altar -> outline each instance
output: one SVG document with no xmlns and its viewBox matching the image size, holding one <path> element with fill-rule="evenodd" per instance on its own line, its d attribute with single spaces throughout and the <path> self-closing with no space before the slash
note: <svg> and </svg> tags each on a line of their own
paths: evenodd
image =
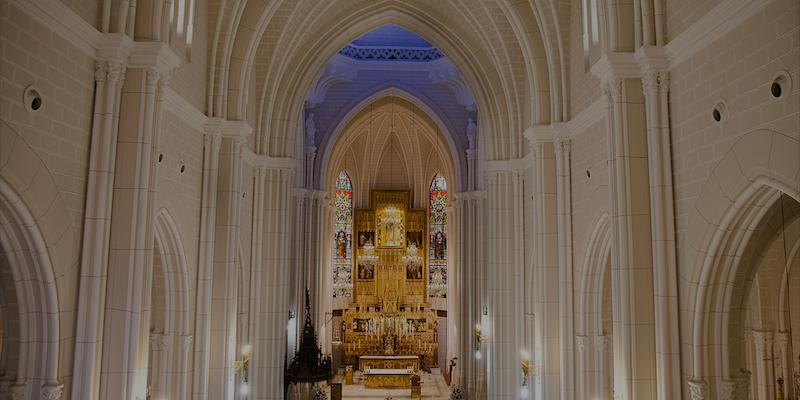
<svg viewBox="0 0 800 400">
<path fill-rule="evenodd" d="M 359 356 L 359 370 L 364 371 L 369 369 L 373 370 L 378 369 L 410 369 L 414 371 L 419 370 L 419 357 L 412 355 L 389 356 L 381 355 L 377 355 L 373 356 Z"/>
<path fill-rule="evenodd" d="M 363 372 L 366 379 L 365 387 L 370 388 L 411 388 L 411 378 L 414 373 L 411 369 L 369 369 Z"/>
<path fill-rule="evenodd" d="M 437 362 L 438 336 L 438 319 L 428 300 L 428 223 L 426 210 L 411 208 L 410 192 L 406 191 L 388 191 L 376 190 L 371 193 L 371 209 L 356 209 L 354 213 L 353 235 L 355 239 L 353 249 L 352 300 L 343 312 L 341 329 L 345 364 L 356 366 L 363 371 L 368 367 L 372 369 L 410 369 L 415 372 L 424 366 L 435 366 Z M 397 380 L 397 377 L 383 377 L 372 380 Z"/>
</svg>

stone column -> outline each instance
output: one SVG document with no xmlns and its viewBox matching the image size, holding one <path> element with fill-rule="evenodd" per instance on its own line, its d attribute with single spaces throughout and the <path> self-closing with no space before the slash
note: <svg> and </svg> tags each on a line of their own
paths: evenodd
<svg viewBox="0 0 800 400">
<path fill-rule="evenodd" d="M 488 312 L 488 344 L 486 361 L 489 368 L 487 375 L 487 390 L 488 398 L 500 400 L 507 399 L 515 399 L 519 398 L 522 382 L 522 375 L 520 365 L 520 351 L 526 347 L 524 343 L 525 332 L 524 315 L 524 282 L 523 249 L 524 239 L 523 189 L 523 174 L 518 171 L 509 171 L 506 165 L 486 173 L 487 212 L 486 218 L 492 222 L 486 225 L 486 268 L 487 272 L 486 285 Z M 557 325 L 557 315 L 554 323 Z"/>
<path fill-rule="evenodd" d="M 151 285 L 154 205 L 156 174 L 153 156 L 158 137 L 161 103 L 159 93 L 165 84 L 163 71 L 152 67 L 128 69 L 122 93 L 120 124 L 116 149 L 117 172 L 114 177 L 108 273 L 108 296 L 105 306 L 104 331 L 100 392 L 100 398 L 133 399 L 146 396 L 148 352 L 144 350 L 149 344 L 149 302 Z"/>
<path fill-rule="evenodd" d="M 323 271 L 323 240 L 328 236 L 324 230 L 326 226 L 324 219 L 327 192 L 304 189 L 293 189 L 294 233 L 292 243 L 294 266 L 291 270 L 291 300 L 290 305 L 299 321 L 304 321 L 305 297 L 305 289 L 309 290 L 313 323 L 318 332 L 320 343 L 328 343 L 327 338 L 322 336 L 327 334 L 323 329 L 328 302 L 326 300 L 331 295 L 331 291 L 325 291 L 326 282 L 321 274 L 329 271 Z M 291 333 L 295 339 L 294 344 L 298 343 L 303 327 L 302 323 L 297 323 Z M 290 356 L 297 350 L 289 347 L 288 352 Z"/>
<path fill-rule="evenodd" d="M 481 324 L 484 308 L 486 304 L 485 284 L 484 225 L 484 193 L 477 191 L 456 193 L 453 197 L 455 202 L 453 219 L 456 232 L 452 242 L 458 254 L 459 265 L 453 267 L 460 269 L 455 276 L 449 276 L 456 292 L 460 295 L 460 310 L 457 328 L 462 338 L 458 351 L 462 357 L 458 360 L 457 372 L 458 376 L 457 384 L 460 385 L 469 399 L 484 399 L 486 395 L 486 372 L 485 357 L 486 345 L 478 342 L 475 333 L 475 326 Z M 477 358 L 478 350 L 481 355 Z"/>
<path fill-rule="evenodd" d="M 576 335 L 574 339 L 575 343 L 575 397 L 582 399 L 591 399 L 591 393 L 589 389 L 591 384 L 591 379 L 590 360 L 589 353 L 586 348 L 589 341 L 589 337 L 582 335 Z"/>
<path fill-rule="evenodd" d="M 161 334 L 151 333 L 149 339 L 149 365 L 148 372 L 149 380 L 147 392 L 152 398 L 160 398 L 168 395 L 168 386 L 166 380 L 168 374 L 167 367 L 167 354 L 169 350 L 167 347 L 167 341 L 169 338 Z"/>
<path fill-rule="evenodd" d="M 556 172 L 556 162 L 553 143 L 549 141 L 533 141 L 532 145 L 534 156 L 534 177 L 533 184 L 534 210 L 534 251 L 533 274 L 535 287 L 533 291 L 534 311 L 534 334 L 535 342 L 534 361 L 539 367 L 540 377 L 537 381 L 535 398 L 546 399 L 561 397 L 561 345 L 559 291 L 559 240 L 557 211 L 558 207 Z"/>
<path fill-rule="evenodd" d="M 775 359 L 776 379 L 780 377 L 784 379 L 784 389 L 786 397 L 791 399 L 795 395 L 793 365 L 793 361 L 791 343 L 791 332 L 778 332 L 776 336 L 776 355 Z"/>
<path fill-rule="evenodd" d="M 210 349 L 207 395 L 211 399 L 231 399 L 234 394 L 234 373 L 232 369 L 232 363 L 236 358 L 239 351 L 237 347 L 237 322 L 239 255 L 239 234 L 241 203 L 242 150 L 246 135 L 230 135 L 226 129 L 221 140 L 219 153 L 216 210 L 213 258 L 213 269 L 210 296 L 206 291 L 204 301 L 210 301 L 211 318 L 209 348 Z"/>
<path fill-rule="evenodd" d="M 597 335 L 595 338 L 594 349 L 595 355 L 594 360 L 595 364 L 593 374 L 593 388 L 595 395 L 599 398 L 612 398 L 613 392 L 614 375 L 613 364 L 613 337 L 610 335 Z"/>
<path fill-rule="evenodd" d="M 571 187 L 571 140 L 556 137 L 554 141 L 556 176 L 556 203 L 558 234 L 558 254 L 559 294 L 558 298 L 559 310 L 560 352 L 560 399 L 565 400 L 573 399 L 575 394 L 575 387 L 574 378 L 576 371 L 573 349 L 574 321 L 575 316 L 573 290 L 572 228 Z"/>
<path fill-rule="evenodd" d="M 653 264 L 651 236 L 649 184 L 644 102 L 640 79 L 625 79 L 612 76 L 604 80 L 603 89 L 608 102 L 608 153 L 611 233 L 612 231 L 612 292 L 614 296 L 613 328 L 614 348 L 614 394 L 624 400 L 657 398 L 656 381 L 654 305 L 653 286 Z"/>
<path fill-rule="evenodd" d="M 199 400 L 204 400 L 208 397 L 209 366 L 211 354 L 210 346 L 211 316 L 211 297 L 213 273 L 213 266 L 216 217 L 217 189 L 219 162 L 219 155 L 221 140 L 220 121 L 215 121 L 206 126 L 204 137 L 203 168 L 202 179 L 198 264 L 196 302 L 195 333 L 196 339 L 194 349 L 193 381 L 192 398 Z"/>
<path fill-rule="evenodd" d="M 752 330 L 752 334 L 755 351 L 753 363 L 754 368 L 753 375 L 755 379 L 755 390 L 759 399 L 771 399 L 775 398 L 776 377 L 775 378 L 774 364 L 773 343 L 774 337 L 772 331 L 764 331 Z"/>
<path fill-rule="evenodd" d="M 99 394 L 100 356 L 102 349 L 104 307 L 106 290 L 112 202 L 112 192 L 115 165 L 121 91 L 125 76 L 126 65 L 120 60 L 98 60 L 95 64 L 95 97 L 84 219 L 78 304 L 75 345 L 75 357 L 73 365 L 72 398 L 95 399 Z"/>
<path fill-rule="evenodd" d="M 674 198 L 672 176 L 671 136 L 669 122 L 669 74 L 664 63 L 643 51 L 637 55 L 643 70 L 642 81 L 646 109 L 647 131 L 647 153 L 649 176 L 652 243 L 652 265 L 654 290 L 656 370 L 658 398 L 665 400 L 680 397 L 680 346 L 678 326 L 679 317 L 677 291 L 677 269 L 675 236 Z M 653 66 L 657 62 L 662 65 Z"/>
<path fill-rule="evenodd" d="M 264 160 L 263 165 L 259 165 L 257 170 L 254 194 L 254 218 L 258 223 L 254 226 L 252 242 L 255 247 L 252 273 L 253 289 L 251 309 L 253 317 L 251 326 L 252 354 L 250 369 L 251 399 L 272 400 L 283 399 L 283 379 L 289 304 L 289 270 L 291 266 L 290 228 L 291 220 L 291 186 L 293 181 L 292 170 L 273 165 L 272 159 L 263 156 Z"/>
</svg>

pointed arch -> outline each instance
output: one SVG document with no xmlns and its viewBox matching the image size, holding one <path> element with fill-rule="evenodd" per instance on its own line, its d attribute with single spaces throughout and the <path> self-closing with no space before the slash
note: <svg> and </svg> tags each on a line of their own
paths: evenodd
<svg viewBox="0 0 800 400">
<path fill-rule="evenodd" d="M 13 378 L 9 390 L 13 397 L 18 394 L 23 398 L 37 398 L 54 390 L 60 393 L 64 385 L 58 384 L 59 339 L 59 305 L 55 277 L 46 242 L 39 228 L 39 224 L 21 198 L 4 179 L 0 179 L 0 259 L 0 286 L 6 304 L 14 304 L 16 318 L 15 331 L 9 333 L 15 337 L 16 348 L 6 347 L 13 354 L 7 359 L 16 365 L 6 365 L 9 369 L 5 378 Z"/>
<path fill-rule="evenodd" d="M 740 305 L 746 292 L 747 268 L 742 268 L 741 257 L 752 237 L 755 228 L 769 208 L 784 194 L 800 202 L 800 162 L 795 155 L 800 143 L 795 138 L 769 130 L 758 130 L 743 135 L 714 167 L 694 205 L 686 235 L 683 241 L 686 275 L 680 277 L 687 285 L 687 302 L 693 309 L 687 332 L 691 332 L 691 337 L 686 338 L 693 350 L 693 355 L 687 364 L 690 386 L 706 386 L 712 396 L 724 390 L 746 390 L 742 385 L 748 385 L 749 378 L 741 375 L 737 368 L 743 365 L 743 353 L 731 349 L 741 348 L 742 336 L 738 329 L 741 325 L 741 316 L 731 310 Z"/>
<path fill-rule="evenodd" d="M 447 148 L 453 168 L 452 175 L 457 187 L 461 187 L 465 181 L 464 172 L 466 168 L 465 159 L 461 155 L 464 149 L 459 146 L 454 138 L 452 128 L 445 121 L 437 107 L 418 95 L 394 84 L 391 84 L 385 87 L 377 88 L 370 94 L 358 100 L 351 106 L 344 108 L 348 111 L 337 117 L 338 122 L 324 139 L 322 145 L 322 157 L 317 157 L 317 172 L 313 175 L 321 179 L 317 183 L 320 187 L 324 187 L 328 178 L 326 172 L 330 168 L 335 147 L 345 130 L 357 116 L 372 104 L 385 97 L 394 96 L 413 104 L 434 122 L 436 127 L 447 144 Z"/>
</svg>

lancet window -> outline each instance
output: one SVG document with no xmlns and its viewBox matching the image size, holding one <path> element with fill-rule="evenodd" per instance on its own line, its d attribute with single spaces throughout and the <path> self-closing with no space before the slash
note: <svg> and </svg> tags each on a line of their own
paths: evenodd
<svg viewBox="0 0 800 400">
<path fill-rule="evenodd" d="M 447 290 L 447 253 L 446 249 L 447 245 L 446 227 L 447 219 L 447 184 L 445 179 L 441 174 L 436 173 L 432 180 L 429 191 L 429 285 L 429 296 L 434 297 L 445 298 Z"/>
<path fill-rule="evenodd" d="M 335 214 L 333 244 L 333 297 L 350 297 L 352 293 L 352 282 L 351 278 L 352 270 L 352 237 L 353 215 L 352 199 L 353 191 L 352 182 L 346 171 L 341 171 L 337 179 L 335 188 L 334 209 Z"/>
</svg>

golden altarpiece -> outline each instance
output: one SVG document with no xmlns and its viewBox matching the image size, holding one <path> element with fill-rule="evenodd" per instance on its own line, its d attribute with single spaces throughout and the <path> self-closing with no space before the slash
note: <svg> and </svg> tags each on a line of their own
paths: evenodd
<svg viewBox="0 0 800 400">
<path fill-rule="evenodd" d="M 423 209 L 410 209 L 410 191 L 382 191 L 376 190 L 371 193 L 371 209 L 355 209 L 353 223 L 353 290 L 352 301 L 343 314 L 343 341 L 345 363 L 352 365 L 359 361 L 359 369 L 370 368 L 418 368 L 420 364 L 435 367 L 437 360 L 437 324 L 436 315 L 427 302 L 427 279 L 428 273 L 427 248 L 427 211 Z"/>
</svg>

